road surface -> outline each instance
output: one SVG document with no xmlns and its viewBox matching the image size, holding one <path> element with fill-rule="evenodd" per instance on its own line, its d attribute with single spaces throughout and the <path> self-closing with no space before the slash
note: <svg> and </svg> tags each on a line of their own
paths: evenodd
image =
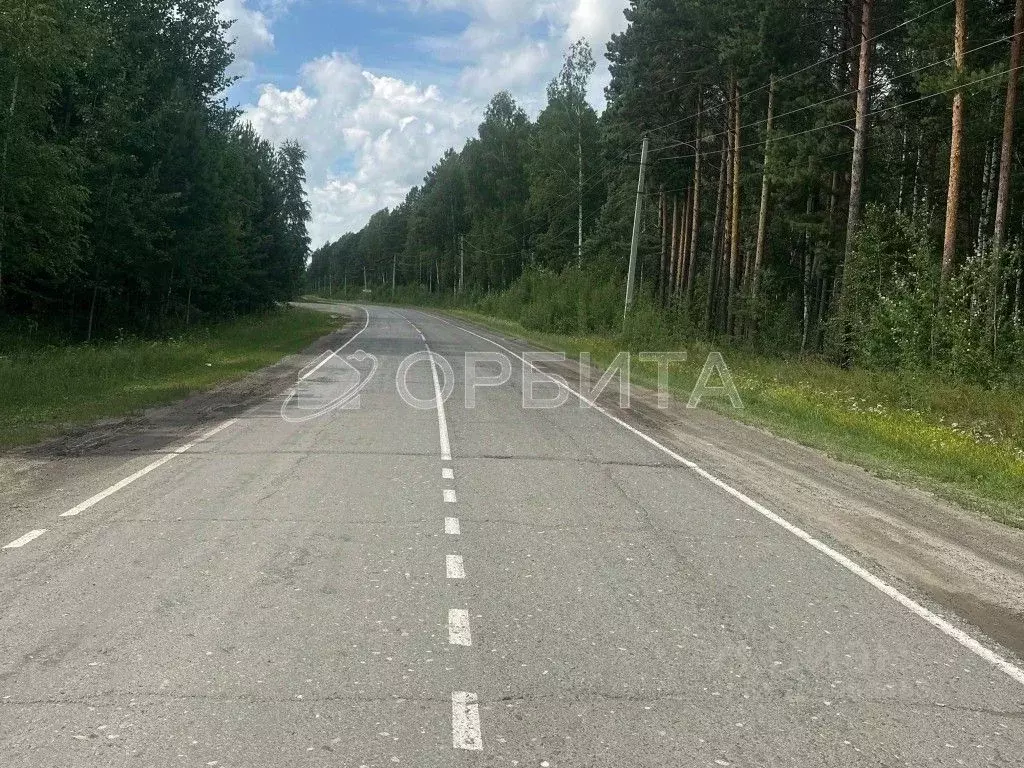
<svg viewBox="0 0 1024 768">
<path fill-rule="evenodd" d="M 0 522 L 0 635 L 0 765 L 6 766 L 511 766 L 1020 766 L 1024 749 L 1024 675 L 1011 657 L 932 613 L 922 599 L 891 588 L 758 503 L 758 490 L 718 482 L 714 467 L 690 468 L 641 426 L 571 400 L 559 409 L 523 409 L 520 345 L 475 327 L 409 309 L 361 308 L 340 358 L 361 349 L 379 366 L 353 402 L 327 410 L 345 372 L 332 361 L 307 375 L 282 419 L 283 395 L 159 452 L 94 466 Z M 429 349 L 449 363 L 458 386 L 441 411 L 410 408 L 394 384 L 401 361 Z M 463 402 L 464 354 L 507 353 L 515 368 L 509 384 L 479 389 L 473 410 Z M 426 361 L 407 369 L 410 395 L 434 404 L 446 372 Z M 537 393 L 555 396 L 561 389 L 548 382 Z"/>
</svg>

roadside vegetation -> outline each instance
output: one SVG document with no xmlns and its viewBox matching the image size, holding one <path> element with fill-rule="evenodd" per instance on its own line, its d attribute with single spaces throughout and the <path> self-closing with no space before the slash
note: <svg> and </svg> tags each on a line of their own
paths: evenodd
<svg viewBox="0 0 1024 768">
<path fill-rule="evenodd" d="M 287 308 L 193 329 L 173 337 L 156 340 L 126 337 L 100 343 L 71 345 L 21 333 L 0 333 L 0 450 L 44 439 L 78 425 L 101 419 L 128 415 L 147 407 L 161 405 L 239 378 L 280 360 L 283 356 L 297 352 L 340 325 L 327 313 Z"/>
</svg>

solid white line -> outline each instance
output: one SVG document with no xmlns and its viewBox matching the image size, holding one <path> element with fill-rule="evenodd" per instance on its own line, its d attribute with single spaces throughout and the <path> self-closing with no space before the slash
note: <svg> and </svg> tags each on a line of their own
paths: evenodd
<svg viewBox="0 0 1024 768">
<path fill-rule="evenodd" d="M 452 468 L 446 467 L 442 469 L 442 478 L 450 480 L 454 479 L 454 472 Z"/>
<path fill-rule="evenodd" d="M 437 371 L 437 365 L 435 361 L 435 355 L 421 330 L 407 317 L 402 313 L 394 313 L 403 318 L 416 332 L 423 342 L 426 350 L 430 354 L 431 371 L 435 395 L 436 408 L 438 417 L 439 436 L 441 457 L 443 461 L 451 461 L 451 449 L 443 396 Z"/>
<path fill-rule="evenodd" d="M 461 528 L 459 519 L 454 517 L 445 517 L 445 533 L 448 535 L 461 535 Z"/>
<path fill-rule="evenodd" d="M 40 530 L 34 530 L 11 542 L 2 548 L 4 549 L 13 549 L 22 547 L 45 533 L 47 529 L 42 529 Z M 468 630 L 468 623 L 467 625 L 467 632 Z"/>
<path fill-rule="evenodd" d="M 459 609 L 450 609 L 448 619 L 449 643 L 453 645 L 468 646 L 472 646 L 469 614 L 467 610 Z"/>
<path fill-rule="evenodd" d="M 547 374 L 521 356 L 499 343 L 438 316 L 441 321 L 493 345 L 518 359 L 609 419 L 702 477 L 774 523 L 785 529 L 829 558 L 900 604 L 985 661 L 1020 683 L 1024 685 L 1024 670 L 983 645 L 968 634 L 956 627 L 840 553 L 705 470 L 695 463 L 681 456 L 652 437 L 627 423 L 574 389 L 562 380 Z"/>
<path fill-rule="evenodd" d="M 483 749 L 483 744 L 481 734 L 478 698 L 475 693 L 461 692 L 452 692 L 452 725 L 453 747 L 457 749 L 478 751 Z"/>
<path fill-rule="evenodd" d="M 337 349 L 332 351 L 315 367 L 310 371 L 298 379 L 304 381 L 312 376 L 350 344 L 367 329 L 370 321 L 370 312 L 364 307 L 359 307 L 366 315 L 364 326 Z"/>
<path fill-rule="evenodd" d="M 75 516 L 105 499 L 175 458 L 187 452 L 200 443 L 212 437 L 227 428 L 237 423 L 238 419 L 232 419 L 223 423 L 189 443 L 183 445 L 115 484 L 100 492 L 60 515 L 60 517 L 66 517 Z"/>
<path fill-rule="evenodd" d="M 446 571 L 448 579 L 465 579 L 465 573 L 463 559 L 461 555 L 446 555 Z"/>
<path fill-rule="evenodd" d="M 456 503 L 457 499 L 455 491 L 450 489 L 443 489 L 443 498 L 445 503 Z"/>
<path fill-rule="evenodd" d="M 435 396 L 438 420 L 440 447 L 441 457 L 443 461 L 450 461 L 452 457 L 447 423 L 444 402 L 437 372 L 437 365 L 433 357 L 435 353 L 431 350 L 428 344 L 424 341 L 427 350 L 431 355 L 431 371 L 435 392 Z"/>
</svg>

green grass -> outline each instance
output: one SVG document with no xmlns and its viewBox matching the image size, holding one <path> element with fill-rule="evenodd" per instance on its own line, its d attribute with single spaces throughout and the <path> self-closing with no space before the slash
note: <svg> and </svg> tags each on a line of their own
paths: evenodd
<svg viewBox="0 0 1024 768">
<path fill-rule="evenodd" d="M 35 442 L 72 427 L 102 419 L 127 415 L 151 406 L 160 405 L 244 376 L 303 348 L 338 327 L 339 321 L 325 313 L 290 308 L 198 329 L 174 339 L 158 341 L 134 340 L 86 345 L 44 346 L 20 338 L 0 337 L 0 449 Z"/>
<path fill-rule="evenodd" d="M 746 408 L 735 410 L 724 397 L 704 401 L 703 406 L 823 451 L 836 458 L 862 466 L 876 474 L 927 490 L 983 513 L 1000 522 L 1024 529 L 1024 392 L 1015 389 L 989 390 L 973 385 L 947 383 L 924 375 L 847 370 L 812 360 L 770 358 L 738 350 L 722 349 Z M 623 348 L 621 340 L 604 336 L 573 336 L 530 331 L 519 324 L 471 312 L 458 311 L 454 314 L 574 357 L 586 350 L 597 365 L 607 366 Z M 687 400 L 711 347 L 701 344 L 686 346 L 690 362 L 673 369 L 671 384 L 674 396 Z M 633 381 L 650 386 L 657 382 L 655 365 L 639 363 L 633 356 Z"/>
</svg>

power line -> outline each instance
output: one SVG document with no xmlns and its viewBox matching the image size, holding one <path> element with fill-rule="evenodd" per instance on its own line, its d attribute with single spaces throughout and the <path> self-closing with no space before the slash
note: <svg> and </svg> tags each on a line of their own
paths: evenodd
<svg viewBox="0 0 1024 768">
<path fill-rule="evenodd" d="M 846 98 L 856 94 L 858 90 L 852 90 L 841 94 L 773 116 L 776 120 L 796 114 Z M 903 79 L 949 62 L 955 57 L 949 56 L 931 63 L 889 78 L 885 83 L 876 83 L 872 87 L 890 84 Z M 972 54 L 990 47 L 1010 41 L 1024 33 L 1019 32 L 984 44 L 965 52 L 965 56 Z M 741 126 L 740 130 L 756 127 L 766 123 L 768 119 L 764 118 Z M 661 151 L 683 145 L 694 143 L 689 141 L 681 141 L 662 147 L 654 151 Z M 732 131 L 724 131 L 705 137 L 701 137 L 702 142 L 728 135 Z M 674 159 L 671 157 L 657 158 L 663 160 Z"/>
<path fill-rule="evenodd" d="M 855 45 L 824 58 L 791 73 L 776 78 L 776 83 L 786 81 L 817 67 L 832 61 L 840 56 L 858 49 L 863 45 L 863 40 Z M 873 42 L 953 4 L 956 0 L 946 0 L 946 1 L 896 26 L 868 38 L 867 42 Z M 704 108 L 692 114 L 661 126 L 649 129 L 649 132 L 661 131 L 665 129 L 693 119 L 708 112 L 710 108 Z M 763 91 L 770 87 L 770 81 L 757 88 L 745 92 L 739 97 L 742 99 Z M 680 87 L 663 93 L 671 93 L 685 86 Z"/>
<path fill-rule="evenodd" d="M 872 117 L 908 107 L 918 103 L 942 96 L 962 88 L 966 89 L 993 79 L 1004 77 L 1024 67 L 1023 65 L 965 83 L 931 94 L 926 95 L 909 101 L 868 112 L 867 116 Z M 837 127 L 848 127 L 847 123 L 853 118 L 848 119 L 781 136 L 772 136 L 769 141 L 774 142 L 795 138 L 819 131 Z M 761 146 L 765 143 L 765 139 L 738 147 L 741 150 Z M 689 159 L 696 158 L 695 154 L 659 158 L 660 160 Z M 701 154 L 705 157 L 723 154 L 726 150 L 710 150 Z"/>
</svg>

